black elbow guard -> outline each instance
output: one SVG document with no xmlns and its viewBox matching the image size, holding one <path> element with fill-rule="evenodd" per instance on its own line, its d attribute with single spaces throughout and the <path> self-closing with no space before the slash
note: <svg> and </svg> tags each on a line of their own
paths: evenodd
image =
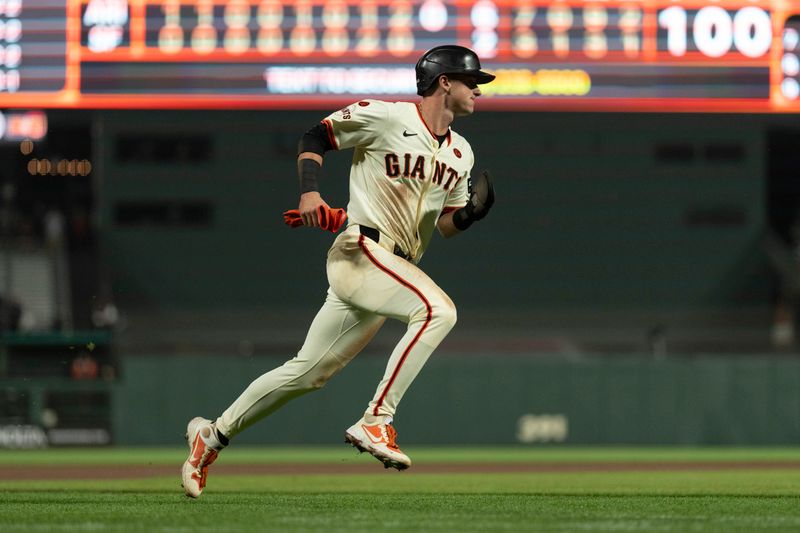
<svg viewBox="0 0 800 533">
<path fill-rule="evenodd" d="M 323 123 L 319 123 L 310 129 L 303 135 L 298 144 L 298 154 L 305 152 L 315 153 L 321 156 L 327 151 L 333 149 L 328 133 L 327 126 Z"/>
</svg>

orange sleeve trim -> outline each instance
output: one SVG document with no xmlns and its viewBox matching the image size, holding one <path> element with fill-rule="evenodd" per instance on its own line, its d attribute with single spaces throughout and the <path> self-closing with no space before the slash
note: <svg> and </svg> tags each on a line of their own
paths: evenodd
<svg viewBox="0 0 800 533">
<path fill-rule="evenodd" d="M 333 129 L 332 124 L 329 119 L 325 119 L 321 122 L 326 126 L 329 140 L 334 149 L 338 150 L 339 148 L 333 133 Z"/>
</svg>

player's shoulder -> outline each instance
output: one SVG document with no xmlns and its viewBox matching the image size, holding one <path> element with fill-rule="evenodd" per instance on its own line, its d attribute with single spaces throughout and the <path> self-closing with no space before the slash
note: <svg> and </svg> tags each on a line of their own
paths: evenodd
<svg viewBox="0 0 800 533">
<path fill-rule="evenodd" d="M 416 115 L 416 106 L 414 103 L 402 101 L 379 101 L 385 110 L 387 114 L 398 118 Z"/>
<path fill-rule="evenodd" d="M 354 113 L 368 117 L 372 117 L 373 120 L 392 120 L 396 114 L 394 102 L 375 99 L 365 99 L 352 103 L 348 108 Z"/>
<path fill-rule="evenodd" d="M 359 107 L 366 108 L 370 106 L 384 108 L 392 103 L 386 101 L 375 99 L 363 99 L 351 104 L 351 107 Z"/>
<path fill-rule="evenodd" d="M 346 106 L 343 110 L 349 110 L 351 113 L 354 112 L 381 114 L 386 112 L 390 103 L 385 101 L 373 99 L 364 99 L 352 103 Z"/>
<path fill-rule="evenodd" d="M 407 102 L 399 102 L 371 99 L 365 99 L 356 103 L 351 106 L 378 118 L 379 117 L 389 123 L 401 123 L 408 120 L 412 115 L 416 116 L 416 108 L 415 104 Z"/>
<path fill-rule="evenodd" d="M 397 117 L 410 116 L 418 116 L 417 106 L 415 103 L 404 101 L 393 101 L 371 100 L 365 100 L 365 102 L 377 102 L 390 114 Z"/>
</svg>

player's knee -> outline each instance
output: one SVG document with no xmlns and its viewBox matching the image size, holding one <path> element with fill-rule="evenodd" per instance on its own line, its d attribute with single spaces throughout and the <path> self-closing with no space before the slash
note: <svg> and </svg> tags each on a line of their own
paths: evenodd
<svg viewBox="0 0 800 533">
<path fill-rule="evenodd" d="M 305 392 L 312 392 L 321 389 L 327 382 L 330 376 L 318 375 L 306 375 L 295 381 L 295 389 Z"/>
<path fill-rule="evenodd" d="M 308 381 L 307 387 L 309 391 L 313 391 L 318 390 L 324 387 L 328 381 L 328 378 L 323 376 L 318 376 Z"/>
<path fill-rule="evenodd" d="M 437 301 L 431 302 L 431 311 L 432 319 L 438 322 L 449 329 L 450 329 L 457 323 L 457 311 L 453 302 L 448 298 L 444 298 Z"/>
<path fill-rule="evenodd" d="M 326 364 L 322 362 L 309 370 L 296 380 L 296 387 L 300 390 L 311 392 L 323 388 L 336 372 L 340 368 L 333 364 Z"/>
</svg>

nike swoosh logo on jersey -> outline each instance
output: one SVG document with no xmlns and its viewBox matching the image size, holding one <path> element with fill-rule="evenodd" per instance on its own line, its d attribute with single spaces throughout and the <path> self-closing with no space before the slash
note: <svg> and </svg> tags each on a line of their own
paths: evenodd
<svg viewBox="0 0 800 533">
<path fill-rule="evenodd" d="M 406 137 L 415 136 L 418 134 L 416 133 L 409 133 L 405 130 L 404 129 L 403 136 Z"/>
</svg>

